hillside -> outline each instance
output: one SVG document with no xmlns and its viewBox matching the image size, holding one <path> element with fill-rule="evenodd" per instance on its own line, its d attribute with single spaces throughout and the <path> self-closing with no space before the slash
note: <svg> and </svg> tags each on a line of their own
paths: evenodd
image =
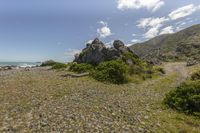
<svg viewBox="0 0 200 133">
<path fill-rule="evenodd" d="M 182 61 L 193 60 L 200 61 L 200 54 L 199 56 L 200 50 L 200 23 L 199 25 L 195 25 L 193 26 L 173 34 L 167 34 L 159 36 L 156 37 L 148 41 L 141 43 L 136 44 L 131 46 L 130 48 L 136 52 L 139 56 L 143 58 L 151 61 L 155 63 L 157 63 L 160 61 Z"/>
</svg>

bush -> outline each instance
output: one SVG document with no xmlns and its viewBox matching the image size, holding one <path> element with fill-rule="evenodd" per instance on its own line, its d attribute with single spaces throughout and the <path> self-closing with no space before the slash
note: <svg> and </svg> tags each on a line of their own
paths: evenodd
<svg viewBox="0 0 200 133">
<path fill-rule="evenodd" d="M 145 73 L 143 68 L 137 65 L 131 65 L 130 67 L 129 65 L 129 70 L 128 71 L 130 75 L 138 75 L 142 73 Z"/>
<path fill-rule="evenodd" d="M 67 68 L 67 64 L 61 63 L 57 63 L 51 67 L 53 68 L 51 69 L 63 69 Z"/>
<path fill-rule="evenodd" d="M 166 70 L 165 72 L 164 68 L 160 67 L 154 67 L 154 71 L 160 72 L 162 74 L 166 74 Z"/>
<path fill-rule="evenodd" d="M 200 116 L 200 81 L 195 82 L 185 83 L 184 83 L 178 87 L 177 88 L 176 90 L 172 91 L 168 94 L 166 96 L 164 100 L 164 103 L 170 107 L 179 111 L 181 111 L 188 114 L 192 114 L 195 115 Z"/>
<path fill-rule="evenodd" d="M 40 65 L 43 67 L 48 66 L 52 66 L 56 64 L 58 62 L 56 62 L 52 60 L 49 60 L 44 62 Z"/>
<path fill-rule="evenodd" d="M 92 73 L 91 76 L 95 79 L 99 81 L 107 82 L 117 84 L 122 84 L 127 82 L 128 72 L 128 68 L 126 64 L 121 61 L 116 61 L 112 60 L 114 61 L 108 61 L 100 63 Z"/>
<path fill-rule="evenodd" d="M 198 72 L 197 72 L 193 74 L 192 73 L 191 79 L 194 80 L 200 80 L 200 71 Z"/>
<path fill-rule="evenodd" d="M 85 63 L 77 64 L 78 63 L 73 63 L 73 65 L 72 63 L 69 69 L 69 70 L 74 72 L 81 73 L 89 72 L 93 69 L 95 69 L 93 68 L 95 67 L 90 64 Z"/>
</svg>

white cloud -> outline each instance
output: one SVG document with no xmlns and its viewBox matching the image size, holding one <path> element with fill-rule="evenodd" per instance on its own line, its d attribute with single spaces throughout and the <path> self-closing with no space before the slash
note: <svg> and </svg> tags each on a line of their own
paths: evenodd
<svg viewBox="0 0 200 133">
<path fill-rule="evenodd" d="M 122 10 L 129 9 L 138 9 L 145 8 L 154 12 L 155 11 L 159 9 L 160 7 L 164 5 L 164 1 L 162 0 L 119 0 L 117 1 L 118 7 L 117 5 L 118 9 Z"/>
<path fill-rule="evenodd" d="M 94 41 L 92 40 L 88 40 L 88 42 L 87 40 L 85 44 L 90 44 Z"/>
<path fill-rule="evenodd" d="M 183 28 L 178 26 L 176 28 L 176 32 L 182 30 L 183 30 Z"/>
<path fill-rule="evenodd" d="M 67 55 L 68 60 L 72 60 L 76 54 L 78 54 L 82 51 L 78 49 L 67 49 L 67 51 L 65 53 L 66 57 Z"/>
<path fill-rule="evenodd" d="M 101 36 L 99 37 L 103 37 L 104 38 L 112 35 L 112 33 L 109 27 L 108 26 L 107 22 L 101 21 L 98 23 L 102 25 L 102 27 L 97 29 L 97 33 Z"/>
<path fill-rule="evenodd" d="M 125 46 L 129 47 L 133 45 L 134 44 L 125 44 Z"/>
<path fill-rule="evenodd" d="M 159 17 L 155 18 L 151 17 L 153 18 L 144 18 L 138 21 L 138 25 L 136 25 L 140 28 L 148 29 L 147 30 L 147 31 L 143 36 L 148 39 L 152 38 L 158 35 L 159 35 L 160 29 L 163 25 L 165 22 L 169 21 L 169 19 L 164 17 L 160 17 L 159 19 Z"/>
<path fill-rule="evenodd" d="M 114 40 L 111 41 L 106 43 L 105 42 L 105 46 L 109 48 L 113 46 Z"/>
<path fill-rule="evenodd" d="M 157 36 L 159 32 L 160 27 L 152 27 L 154 28 L 150 28 L 144 35 L 145 38 L 149 39 Z"/>
<path fill-rule="evenodd" d="M 168 27 L 163 28 L 160 33 L 160 35 L 166 34 L 170 34 L 174 33 L 174 28 L 172 26 L 168 26 Z"/>
<path fill-rule="evenodd" d="M 101 21 L 97 23 L 104 25 L 105 26 L 107 26 L 107 22 Z"/>
<path fill-rule="evenodd" d="M 196 6 L 192 4 L 188 5 L 187 5 L 179 8 L 173 11 L 169 14 L 169 16 L 172 20 L 176 20 L 190 15 L 197 11 L 198 10 L 200 10 L 200 6 Z"/>
<path fill-rule="evenodd" d="M 153 18 L 143 18 L 138 21 L 139 24 L 137 26 L 140 28 L 148 28 L 159 27 L 165 22 L 169 20 L 169 19 L 164 17 L 158 18 L 160 17 L 155 18 L 151 17 Z"/>
<path fill-rule="evenodd" d="M 134 43 L 140 42 L 140 40 L 136 39 L 132 39 L 131 42 Z"/>
<path fill-rule="evenodd" d="M 166 34 L 173 33 L 182 29 L 182 25 L 183 26 L 190 22 L 188 19 L 190 20 L 190 18 L 188 18 L 184 21 L 183 21 L 176 23 L 177 26 L 174 30 L 174 28 L 170 26 L 166 27 L 165 28 L 161 30 L 162 27 L 168 22 L 172 22 L 176 20 L 181 18 L 186 17 L 199 10 L 200 10 L 200 5 L 196 6 L 192 4 L 191 4 L 179 8 L 173 11 L 167 16 L 161 17 L 157 17 L 143 18 L 138 21 L 138 23 L 137 27 L 142 28 L 146 30 L 148 30 L 143 35 L 144 38 L 149 39 L 162 34 Z M 188 22 L 186 22 L 187 19 Z M 192 19 L 191 22 L 193 21 Z"/>
</svg>

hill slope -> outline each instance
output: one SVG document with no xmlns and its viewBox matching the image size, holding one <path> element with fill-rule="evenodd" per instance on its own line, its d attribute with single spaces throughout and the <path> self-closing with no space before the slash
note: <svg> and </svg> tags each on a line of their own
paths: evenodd
<svg viewBox="0 0 200 133">
<path fill-rule="evenodd" d="M 140 57 L 144 58 L 153 62 L 164 61 L 184 61 L 190 59 L 198 61 L 200 61 L 200 23 L 199 25 L 195 25 L 193 26 L 173 34 L 168 34 L 159 36 L 152 39 L 143 43 L 139 43 L 131 46 L 130 48 L 134 50 Z"/>
</svg>

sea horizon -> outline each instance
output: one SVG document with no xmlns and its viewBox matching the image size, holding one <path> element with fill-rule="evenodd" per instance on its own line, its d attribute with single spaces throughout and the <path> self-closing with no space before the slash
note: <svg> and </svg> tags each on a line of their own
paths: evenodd
<svg viewBox="0 0 200 133">
<path fill-rule="evenodd" d="M 25 66 L 36 66 L 41 64 L 41 62 L 36 62 L 32 61 L 34 62 L 28 61 L 0 61 L 0 66 L 14 66 L 18 67 Z"/>
</svg>

